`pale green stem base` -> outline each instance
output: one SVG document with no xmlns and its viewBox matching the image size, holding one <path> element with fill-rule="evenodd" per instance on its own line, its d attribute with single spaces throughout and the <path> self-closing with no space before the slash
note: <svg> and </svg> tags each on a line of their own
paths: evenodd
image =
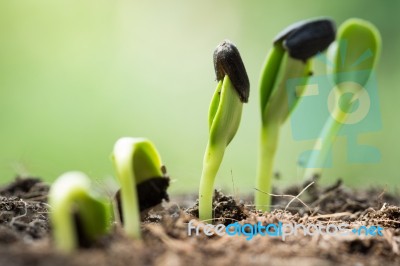
<svg viewBox="0 0 400 266">
<path fill-rule="evenodd" d="M 258 191 L 255 192 L 255 205 L 256 209 L 264 211 L 269 211 L 271 203 L 271 197 L 269 194 L 271 193 L 273 173 L 274 159 L 278 143 L 279 131 L 280 127 L 280 123 L 268 123 L 261 128 L 260 144 L 259 159 L 258 163 L 257 180 L 257 187 Z"/>
<path fill-rule="evenodd" d="M 212 145 L 208 143 L 205 154 L 204 158 L 202 174 L 200 182 L 199 195 L 199 219 L 203 221 L 207 221 L 211 222 L 213 217 L 212 201 L 214 186 L 214 181 L 223 158 L 225 148 L 222 146 Z"/>
<path fill-rule="evenodd" d="M 127 235 L 135 239 L 141 239 L 140 218 L 140 214 L 139 209 L 138 198 L 136 188 L 134 184 L 135 177 L 129 160 L 124 160 L 122 167 L 117 168 L 120 172 L 117 174 L 120 176 L 121 188 L 121 194 L 122 212 L 124 215 L 124 229 Z"/>
<path fill-rule="evenodd" d="M 71 214 L 73 205 L 72 200 L 69 198 L 57 204 L 50 203 L 54 208 L 55 207 L 51 214 L 51 218 L 52 222 L 54 239 L 58 249 L 64 252 L 71 252 L 77 249 L 79 245 L 78 246 L 78 241 L 75 227 L 73 219 Z"/>
</svg>

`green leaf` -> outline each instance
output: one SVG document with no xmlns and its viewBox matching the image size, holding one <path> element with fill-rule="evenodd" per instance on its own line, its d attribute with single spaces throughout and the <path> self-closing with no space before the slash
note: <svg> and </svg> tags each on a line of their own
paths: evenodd
<svg viewBox="0 0 400 266">
<path fill-rule="evenodd" d="M 222 83 L 219 104 L 217 109 L 211 126 L 210 133 L 210 145 L 222 145 L 227 146 L 231 141 L 235 135 L 238 129 L 240 123 L 243 104 L 237 94 L 233 85 L 230 80 L 229 76 L 226 75 Z"/>
<path fill-rule="evenodd" d="M 210 131 L 214 120 L 215 115 L 217 112 L 219 106 L 220 100 L 220 96 L 222 88 L 223 80 L 219 81 L 216 89 L 212 98 L 212 100 L 209 109 L 208 121 L 209 123 L 209 129 Z"/>
<path fill-rule="evenodd" d="M 281 65 L 282 60 L 285 53 L 284 49 L 280 46 L 273 46 L 266 59 L 263 69 L 261 73 L 259 89 L 260 93 L 260 106 L 262 118 L 264 113 L 267 104 L 274 89 L 278 75 Z"/>
<path fill-rule="evenodd" d="M 308 79 L 311 67 L 311 60 L 308 60 L 305 62 L 295 59 L 291 57 L 286 53 L 283 57 L 280 68 L 279 74 L 275 88 L 264 111 L 263 116 L 263 124 L 272 123 L 276 123 L 277 120 L 281 125 L 287 119 L 297 104 L 300 98 L 300 95 L 288 95 L 287 90 L 287 82 L 292 79 L 298 80 L 298 87 L 306 84 Z M 290 107 L 289 104 L 289 96 L 295 100 L 290 101 Z"/>
<path fill-rule="evenodd" d="M 337 37 L 336 43 L 329 48 L 329 52 L 328 54 L 333 63 L 333 68 L 328 66 L 328 73 L 334 74 L 334 83 L 337 84 L 348 81 L 353 81 L 358 83 L 363 87 L 369 79 L 370 73 L 376 66 L 380 54 L 381 46 L 381 37 L 377 28 L 369 22 L 364 20 L 354 18 L 346 21 L 339 27 Z M 336 75 L 340 73 L 345 73 L 345 75 Z"/>
</svg>

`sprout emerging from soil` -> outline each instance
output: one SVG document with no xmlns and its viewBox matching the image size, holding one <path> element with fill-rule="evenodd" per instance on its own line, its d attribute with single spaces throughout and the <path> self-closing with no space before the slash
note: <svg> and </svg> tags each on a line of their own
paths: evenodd
<svg viewBox="0 0 400 266">
<path fill-rule="evenodd" d="M 256 208 L 260 209 L 264 211 L 269 210 L 272 175 L 275 153 L 277 146 L 280 126 L 284 123 L 298 102 L 299 96 L 295 97 L 296 100 L 289 105 L 288 96 L 286 88 L 287 81 L 294 78 L 301 79 L 299 86 L 306 84 L 311 71 L 311 58 L 315 55 L 324 51 L 335 38 L 335 27 L 333 22 L 328 19 L 316 19 L 296 23 L 290 26 L 277 35 L 272 48 L 267 57 L 260 78 L 260 98 L 261 118 L 262 124 L 260 138 L 260 148 L 258 165 L 255 201 Z"/>
<path fill-rule="evenodd" d="M 92 189 L 90 179 L 84 174 L 80 172 L 68 172 L 58 178 L 51 187 L 49 194 L 49 204 L 53 207 L 50 216 L 53 228 L 53 232 L 55 243 L 59 250 L 66 252 L 70 252 L 80 247 L 88 247 L 97 239 L 108 232 L 111 226 L 112 218 L 112 209 L 110 201 L 95 194 Z"/>
<path fill-rule="evenodd" d="M 212 200 L 215 177 L 217 173 L 223 158 L 225 150 L 234 137 L 238 129 L 241 118 L 243 104 L 248 101 L 250 87 L 248 77 L 245 68 L 238 50 L 230 41 L 224 41 L 214 50 L 214 66 L 218 84 L 212 99 L 209 109 L 209 114 L 208 118 L 209 124 L 209 138 L 204 157 L 202 174 L 200 183 L 199 196 L 199 218 L 202 220 L 208 220 L 212 219 Z"/>
<path fill-rule="evenodd" d="M 333 63 L 333 67 L 328 67 L 327 72 L 332 75 L 334 87 L 335 103 L 341 103 L 335 105 L 331 115 L 326 122 L 320 134 L 320 142 L 317 142 L 307 164 L 304 179 L 312 178 L 321 174 L 323 165 L 326 161 L 327 155 L 330 151 L 338 133 L 360 98 L 365 91 L 364 88 L 376 66 L 381 48 L 381 37 L 377 28 L 372 24 L 366 21 L 359 19 L 349 19 L 339 27 L 336 42 L 331 45 L 328 51 L 328 55 Z M 345 99 L 344 94 L 351 94 L 351 98 Z M 344 101 L 339 100 L 344 99 Z"/>
<path fill-rule="evenodd" d="M 121 188 L 117 195 L 118 207 L 120 211 L 120 217 L 123 223 L 124 229 L 128 236 L 138 239 L 141 238 L 140 223 L 140 211 L 146 208 L 151 207 L 159 203 L 164 199 L 168 200 L 168 196 L 166 190 L 169 184 L 169 179 L 165 174 L 163 165 L 159 154 L 152 142 L 143 138 L 135 138 L 125 137 L 120 139 L 115 143 L 112 158 L 116 172 L 117 177 L 120 184 Z"/>
</svg>

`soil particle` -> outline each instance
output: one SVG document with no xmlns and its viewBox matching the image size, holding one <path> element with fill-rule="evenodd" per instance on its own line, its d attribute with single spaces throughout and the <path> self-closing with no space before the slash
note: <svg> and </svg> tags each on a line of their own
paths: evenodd
<svg viewBox="0 0 400 266">
<path fill-rule="evenodd" d="M 248 210 L 246 210 L 243 202 L 236 203 L 238 202 L 231 196 L 224 195 L 220 190 L 215 190 L 213 198 L 213 215 L 215 223 L 221 223 L 227 225 L 241 220 L 246 219 Z M 187 209 L 188 213 L 195 217 L 199 217 L 198 210 L 198 206 L 199 202 L 197 200 L 194 206 Z"/>
</svg>

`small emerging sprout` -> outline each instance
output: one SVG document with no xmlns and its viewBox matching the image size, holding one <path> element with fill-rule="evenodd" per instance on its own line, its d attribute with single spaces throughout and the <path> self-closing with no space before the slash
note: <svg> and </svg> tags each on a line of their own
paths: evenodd
<svg viewBox="0 0 400 266">
<path fill-rule="evenodd" d="M 111 203 L 105 198 L 99 197 L 92 191 L 90 179 L 84 174 L 80 172 L 68 172 L 58 178 L 51 187 L 49 194 L 49 203 L 52 208 L 50 215 L 53 228 L 53 234 L 56 245 L 59 250 L 66 252 L 70 252 L 80 247 L 88 247 L 97 239 L 108 232 L 111 226 L 112 218 L 112 210 Z"/>
<path fill-rule="evenodd" d="M 120 139 L 115 143 L 112 158 L 116 172 L 117 177 L 120 184 L 121 188 L 117 195 L 117 200 L 120 217 L 124 227 L 125 231 L 129 236 L 137 239 L 141 238 L 140 223 L 140 211 L 158 204 L 164 199 L 168 200 L 168 196 L 166 190 L 169 184 L 169 179 L 165 174 L 165 168 L 162 164 L 160 156 L 152 142 L 143 138 L 135 138 L 125 137 Z"/>
<path fill-rule="evenodd" d="M 199 218 L 202 220 L 212 220 L 212 200 L 214 183 L 215 177 L 222 161 L 225 150 L 234 137 L 238 129 L 240 123 L 243 103 L 248 101 L 250 87 L 248 77 L 245 68 L 238 50 L 235 45 L 228 41 L 224 41 L 214 50 L 214 67 L 218 84 L 214 94 L 210 105 L 208 118 L 209 124 L 209 138 L 204 157 L 202 174 L 200 183 L 199 196 Z"/>
<path fill-rule="evenodd" d="M 259 155 L 255 201 L 256 207 L 264 211 L 269 210 L 273 166 L 275 154 L 277 147 L 280 126 L 283 124 L 295 107 L 300 97 L 297 94 L 294 101 L 289 104 L 286 86 L 287 80 L 295 78 L 301 80 L 299 86 L 306 84 L 311 71 L 311 58 L 317 54 L 323 52 L 334 39 L 335 33 L 334 23 L 328 19 L 315 19 L 296 23 L 290 26 L 277 35 L 274 41 L 274 44 L 266 60 L 261 74 L 260 83 L 260 98 L 261 118 L 262 124 L 260 138 L 260 151 Z"/>
<path fill-rule="evenodd" d="M 366 21 L 359 19 L 349 19 L 342 24 L 338 30 L 337 41 L 330 46 L 328 55 L 333 63 L 333 67 L 328 67 L 328 72 L 333 76 L 335 102 L 338 103 L 342 96 L 347 93 L 351 93 L 352 97 L 335 105 L 331 115 L 326 122 L 320 134 L 320 142 L 316 143 L 307 164 L 304 179 L 307 180 L 321 174 L 323 166 L 339 131 L 351 112 L 360 96 L 364 92 L 364 88 L 376 66 L 381 48 L 381 38 L 378 29 L 372 24 Z"/>
</svg>

